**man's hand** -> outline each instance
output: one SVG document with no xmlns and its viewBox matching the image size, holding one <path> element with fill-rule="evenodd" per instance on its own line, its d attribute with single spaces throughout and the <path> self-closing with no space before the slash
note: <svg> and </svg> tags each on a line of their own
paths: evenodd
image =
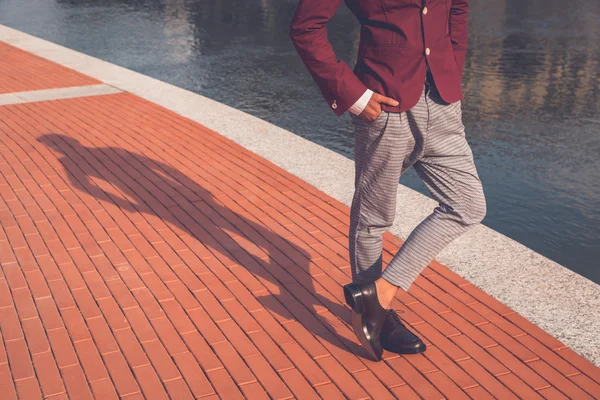
<svg viewBox="0 0 600 400">
<path fill-rule="evenodd" d="M 379 117 L 382 111 L 381 103 L 392 106 L 396 106 L 399 104 L 397 100 L 387 97 L 374 92 L 365 108 L 359 115 L 359 117 L 368 122 L 372 122 Z"/>
</svg>

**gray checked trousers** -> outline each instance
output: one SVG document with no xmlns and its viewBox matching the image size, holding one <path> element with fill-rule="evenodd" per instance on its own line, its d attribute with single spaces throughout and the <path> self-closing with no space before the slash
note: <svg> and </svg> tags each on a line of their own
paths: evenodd
<svg viewBox="0 0 600 400">
<path fill-rule="evenodd" d="M 434 86 L 427 83 L 417 104 L 410 110 L 400 113 L 382 112 L 374 122 L 366 122 L 357 116 L 351 115 L 355 133 L 355 191 L 351 207 L 349 246 L 353 282 L 358 283 L 372 281 L 381 277 L 404 290 L 408 289 L 420 273 L 443 248 L 483 219 L 486 213 L 486 204 L 483 189 L 474 164 L 471 148 L 466 140 L 462 118 L 461 101 L 449 104 L 442 100 Z M 411 166 L 415 168 L 418 175 L 439 205 L 412 232 L 382 274 L 382 236 L 393 224 L 396 212 L 396 198 L 400 177 Z"/>
</svg>

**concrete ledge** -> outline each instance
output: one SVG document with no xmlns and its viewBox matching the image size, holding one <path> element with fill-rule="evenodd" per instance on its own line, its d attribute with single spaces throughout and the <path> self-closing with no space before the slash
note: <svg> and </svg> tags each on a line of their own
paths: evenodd
<svg viewBox="0 0 600 400">
<path fill-rule="evenodd" d="M 450 245 L 436 258 L 442 263 L 541 327 L 600 367 L 600 286 L 487 227 L 480 225 Z M 128 91 L 207 126 L 276 164 L 349 206 L 352 197 L 354 173 L 353 161 L 280 128 L 250 115 L 199 95 L 126 69 L 0 25 L 0 40 L 88 75 L 124 91 Z M 397 221 L 391 232 L 403 238 L 436 206 L 434 201 L 401 185 L 398 196 Z"/>
</svg>

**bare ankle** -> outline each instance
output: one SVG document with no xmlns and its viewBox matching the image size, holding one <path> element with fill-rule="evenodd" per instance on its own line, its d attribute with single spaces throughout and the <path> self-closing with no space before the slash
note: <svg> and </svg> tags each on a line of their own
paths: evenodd
<svg viewBox="0 0 600 400">
<path fill-rule="evenodd" d="M 384 278 L 379 278 L 375 283 L 377 291 L 378 298 L 380 303 L 383 308 L 388 309 L 398 289 L 398 287 L 383 279 Z"/>
</svg>

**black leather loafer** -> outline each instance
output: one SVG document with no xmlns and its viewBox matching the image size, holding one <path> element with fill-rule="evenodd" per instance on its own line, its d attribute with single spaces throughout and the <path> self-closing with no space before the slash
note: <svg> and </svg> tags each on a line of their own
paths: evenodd
<svg viewBox="0 0 600 400">
<path fill-rule="evenodd" d="M 361 284 L 352 283 L 344 286 L 344 290 L 345 300 L 352 310 L 352 323 L 354 331 L 363 346 L 372 358 L 376 361 L 380 361 L 382 358 L 383 349 L 380 342 L 380 334 L 386 315 L 386 311 L 379 302 L 374 282 Z"/>
<path fill-rule="evenodd" d="M 382 348 L 388 351 L 399 354 L 416 354 L 424 352 L 426 350 L 426 346 L 419 337 L 418 337 L 405 327 L 397 314 L 394 310 L 388 309 L 386 312 L 386 316 L 380 334 L 380 341 Z"/>
</svg>

